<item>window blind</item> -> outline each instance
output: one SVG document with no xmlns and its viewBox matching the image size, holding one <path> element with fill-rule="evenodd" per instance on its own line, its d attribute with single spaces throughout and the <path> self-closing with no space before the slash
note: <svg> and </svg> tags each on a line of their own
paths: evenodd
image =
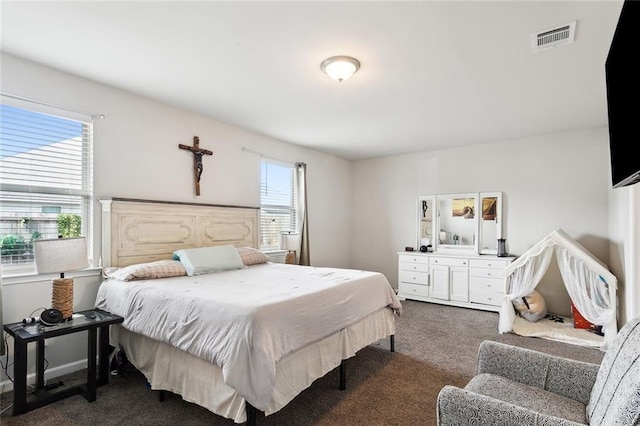
<svg viewBox="0 0 640 426">
<path fill-rule="evenodd" d="M 280 248 L 280 232 L 285 231 L 296 231 L 296 175 L 294 166 L 265 159 L 261 160 L 261 204 L 260 227 L 260 249 L 265 250 L 271 250 Z"/>
<path fill-rule="evenodd" d="M 2 97 L 0 107 L 0 227 L 2 270 L 3 275 L 34 272 L 32 241 L 41 238 L 56 238 L 61 232 L 64 236 L 85 235 L 91 247 L 93 179 L 93 163 L 92 159 L 93 129 L 91 117 L 87 116 L 85 120 L 78 119 L 78 114 L 71 114 L 64 110 L 47 106 L 44 113 L 41 105 L 24 102 L 18 107 L 9 99 Z"/>
</svg>

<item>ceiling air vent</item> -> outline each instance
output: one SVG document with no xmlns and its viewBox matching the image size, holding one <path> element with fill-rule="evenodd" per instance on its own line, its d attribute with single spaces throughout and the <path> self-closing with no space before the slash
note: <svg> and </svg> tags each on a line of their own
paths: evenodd
<svg viewBox="0 0 640 426">
<path fill-rule="evenodd" d="M 532 43 L 533 53 L 538 52 L 549 48 L 553 48 L 568 44 L 573 43 L 575 34 L 576 21 L 574 21 L 563 25 L 532 34 Z"/>
</svg>

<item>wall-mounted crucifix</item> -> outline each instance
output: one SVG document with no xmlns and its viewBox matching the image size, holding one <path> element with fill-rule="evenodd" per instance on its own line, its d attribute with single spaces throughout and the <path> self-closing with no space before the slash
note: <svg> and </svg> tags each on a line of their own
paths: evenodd
<svg viewBox="0 0 640 426">
<path fill-rule="evenodd" d="M 194 157 L 194 180 L 195 184 L 196 196 L 200 196 L 200 180 L 203 170 L 202 156 L 207 155 L 213 155 L 213 152 L 199 147 L 199 137 L 194 136 L 193 141 L 193 146 L 183 145 L 185 144 L 179 144 L 179 148 L 187 150 L 192 152 Z"/>
</svg>

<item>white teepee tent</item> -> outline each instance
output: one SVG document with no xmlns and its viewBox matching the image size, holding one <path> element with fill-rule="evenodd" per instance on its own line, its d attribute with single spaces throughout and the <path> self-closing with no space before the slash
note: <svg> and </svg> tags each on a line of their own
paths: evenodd
<svg viewBox="0 0 640 426">
<path fill-rule="evenodd" d="M 511 331 L 516 315 L 512 300 L 526 296 L 534 290 L 546 272 L 553 254 L 555 252 L 563 282 L 574 305 L 586 320 L 596 325 L 601 325 L 604 336 L 604 342 L 600 349 L 605 350 L 617 334 L 617 322 L 616 301 L 617 279 L 603 263 L 561 229 L 552 232 L 519 257 L 505 269 L 507 294 L 500 309 L 499 332 L 504 333 Z"/>
</svg>

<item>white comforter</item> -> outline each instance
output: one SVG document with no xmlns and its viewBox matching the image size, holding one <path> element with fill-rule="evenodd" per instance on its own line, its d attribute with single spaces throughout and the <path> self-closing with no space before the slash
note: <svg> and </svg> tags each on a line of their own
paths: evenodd
<svg viewBox="0 0 640 426">
<path fill-rule="evenodd" d="M 169 344 L 218 365 L 221 369 L 226 383 L 235 389 L 251 404 L 259 410 L 264 410 L 269 402 L 274 388 L 276 362 L 289 353 L 338 331 L 377 310 L 388 307 L 401 314 L 401 304 L 384 275 L 366 271 L 266 263 L 238 270 L 196 276 L 125 282 L 111 279 L 102 283 L 98 291 L 96 307 L 124 317 L 123 328 Z"/>
</svg>

